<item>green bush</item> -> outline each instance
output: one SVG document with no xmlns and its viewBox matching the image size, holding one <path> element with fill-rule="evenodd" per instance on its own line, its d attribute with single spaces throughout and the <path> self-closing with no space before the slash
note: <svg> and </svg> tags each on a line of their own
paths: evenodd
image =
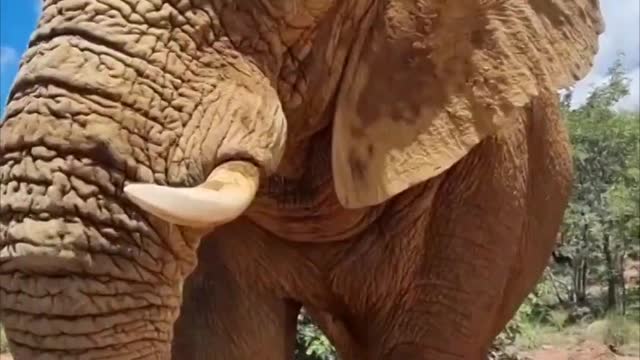
<svg viewBox="0 0 640 360">
<path fill-rule="evenodd" d="M 524 321 L 519 324 L 519 333 L 516 338 L 514 342 L 516 346 L 520 349 L 531 350 L 539 348 L 543 343 L 543 327 L 538 323 Z"/>
<path fill-rule="evenodd" d="M 298 318 L 298 323 L 297 340 L 295 356 L 295 360 L 337 360 L 337 355 L 334 348 L 330 342 L 317 326 L 315 326 L 303 310 Z"/>
<path fill-rule="evenodd" d="M 563 329 L 569 317 L 569 313 L 567 310 L 563 309 L 554 309 L 549 312 L 548 316 L 548 320 L 553 326 L 559 330 Z"/>
</svg>

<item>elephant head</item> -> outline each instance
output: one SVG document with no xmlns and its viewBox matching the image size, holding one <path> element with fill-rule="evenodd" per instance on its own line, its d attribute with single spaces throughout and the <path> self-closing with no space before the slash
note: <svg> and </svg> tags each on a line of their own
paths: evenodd
<svg viewBox="0 0 640 360">
<path fill-rule="evenodd" d="M 43 12 L 13 87 L 0 133 L 0 316 L 17 360 L 51 356 L 61 358 L 169 358 L 173 324 L 178 315 L 183 281 L 196 265 L 196 252 L 203 234 L 242 215 L 256 198 L 270 196 L 259 191 L 273 176 L 296 177 L 312 136 L 328 128 L 332 142 L 326 149 L 337 200 L 344 209 L 361 209 L 380 204 L 408 188 L 446 171 L 483 139 L 510 125 L 515 112 L 538 94 L 573 84 L 589 70 L 602 26 L 596 0 L 405 1 L 397 0 L 269 0 L 265 1 L 163 0 L 45 0 Z"/>
</svg>

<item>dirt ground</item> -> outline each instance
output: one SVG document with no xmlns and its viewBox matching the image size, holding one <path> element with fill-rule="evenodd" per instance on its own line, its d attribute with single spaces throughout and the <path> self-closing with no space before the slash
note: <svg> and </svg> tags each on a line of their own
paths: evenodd
<svg viewBox="0 0 640 360">
<path fill-rule="evenodd" d="M 591 341 L 585 341 L 571 348 L 562 348 L 548 347 L 525 354 L 525 359 L 534 360 L 637 360 L 637 357 L 618 355 L 607 346 L 603 344 Z"/>
<path fill-rule="evenodd" d="M 638 360 L 638 357 L 616 355 L 613 351 L 603 344 L 591 341 L 586 341 L 571 348 L 562 348 L 548 347 L 528 353 L 524 354 L 523 359 L 530 360 Z M 12 360 L 11 355 L 5 354 L 0 356 L 0 360 Z"/>
</svg>

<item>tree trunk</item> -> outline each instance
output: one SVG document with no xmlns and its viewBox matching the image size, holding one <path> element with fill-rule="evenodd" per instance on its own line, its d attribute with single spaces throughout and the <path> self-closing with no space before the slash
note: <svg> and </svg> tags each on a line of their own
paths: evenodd
<svg viewBox="0 0 640 360">
<path fill-rule="evenodd" d="M 555 277 L 552 270 L 548 268 L 546 272 L 549 277 L 550 282 L 554 290 L 557 299 L 559 304 L 565 304 L 566 300 L 562 298 L 560 290 L 558 288 L 557 283 L 558 281 Z"/>
<path fill-rule="evenodd" d="M 573 267 L 573 299 L 574 303 L 579 304 L 583 304 L 586 300 L 586 296 L 587 262 L 584 254 L 580 254 L 574 259 L 576 260 Z"/>
<path fill-rule="evenodd" d="M 573 280 L 574 288 L 573 301 L 577 304 L 584 304 L 586 301 L 586 284 L 588 268 L 586 250 L 588 247 L 588 225 L 584 223 L 582 230 L 581 239 L 583 244 L 582 249 L 579 249 L 575 257 L 575 260 L 573 264 Z"/>
<path fill-rule="evenodd" d="M 626 244 L 624 244 L 625 248 L 619 258 L 618 273 L 618 279 L 620 286 L 620 300 L 619 298 L 620 306 L 620 310 L 622 315 L 626 315 L 626 283 L 624 275 L 624 267 L 626 255 Z"/>
<path fill-rule="evenodd" d="M 584 256 L 581 263 L 580 281 L 580 285 L 579 302 L 583 304 L 586 300 L 587 276 L 588 265 L 587 267 L 587 260 Z"/>
<path fill-rule="evenodd" d="M 617 309 L 617 286 L 616 265 L 614 262 L 613 255 L 611 251 L 610 243 L 610 239 L 609 235 L 605 234 L 603 238 L 603 251 L 605 259 L 606 270 L 607 288 L 607 310 L 609 311 Z"/>
</svg>

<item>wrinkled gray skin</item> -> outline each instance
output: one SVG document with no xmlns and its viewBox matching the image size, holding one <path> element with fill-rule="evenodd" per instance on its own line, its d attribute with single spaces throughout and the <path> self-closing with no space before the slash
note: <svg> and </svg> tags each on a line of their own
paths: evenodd
<svg viewBox="0 0 640 360">
<path fill-rule="evenodd" d="M 336 345 L 343 359 L 479 359 L 534 285 L 546 265 L 569 195 L 571 168 L 567 136 L 557 110 L 554 88 L 572 83 L 588 71 L 601 28 L 597 6 L 591 1 L 538 1 L 466 2 L 378 0 L 241 0 L 48 0 L 12 91 L 0 135 L 0 313 L 15 359 L 291 359 L 298 311 L 303 304 Z M 205 231 L 174 225 L 141 210 L 122 192 L 126 183 L 153 183 L 176 187 L 199 185 L 215 167 L 229 160 L 251 161 L 262 171 L 261 188 L 251 208 L 237 220 Z M 520 11 L 540 17 L 534 26 L 518 27 L 525 18 Z"/>
</svg>

